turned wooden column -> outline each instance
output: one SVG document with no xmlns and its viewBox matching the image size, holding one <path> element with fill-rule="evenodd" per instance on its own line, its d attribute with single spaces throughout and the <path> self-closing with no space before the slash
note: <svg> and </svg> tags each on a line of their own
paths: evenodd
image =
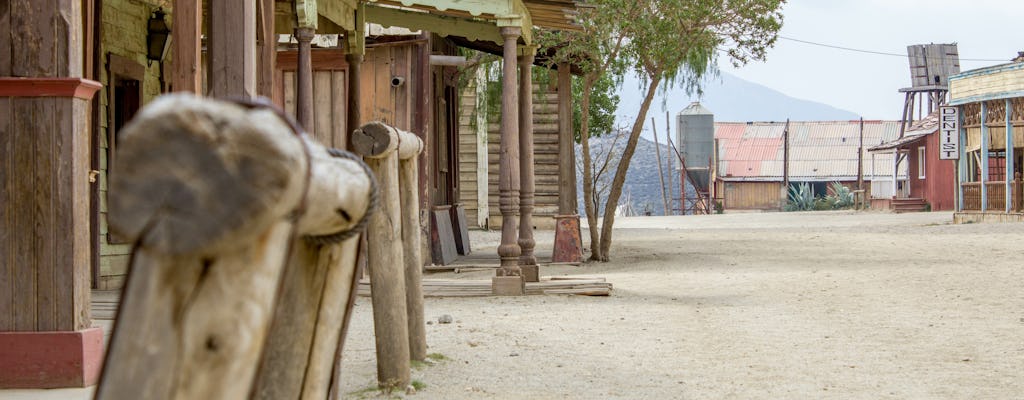
<svg viewBox="0 0 1024 400">
<path fill-rule="evenodd" d="M 313 39 L 315 32 L 313 28 L 295 28 L 294 35 L 298 43 L 298 52 L 296 76 L 297 76 L 296 97 L 297 102 L 296 107 L 296 118 L 302 127 L 313 136 L 314 119 L 312 66 L 311 57 L 311 40 Z"/>
<path fill-rule="evenodd" d="M 516 72 L 517 40 L 522 30 L 518 27 L 501 27 L 500 32 L 504 39 L 501 126 L 499 161 L 499 206 L 502 217 L 502 236 L 498 251 L 500 266 L 493 281 L 493 293 L 501 295 L 518 295 L 525 293 L 519 263 L 521 249 L 518 243 L 516 230 L 519 192 L 519 143 L 516 137 L 519 133 L 517 79 Z"/>
<path fill-rule="evenodd" d="M 520 219 L 518 243 L 521 249 L 521 254 L 519 261 L 524 282 L 539 282 L 539 273 L 536 258 L 534 254 L 535 242 L 533 232 L 532 215 L 535 203 L 535 189 L 533 131 L 533 115 L 532 74 L 531 68 L 534 58 L 536 47 L 532 46 L 525 46 L 522 54 L 519 58 L 520 72 L 519 103 L 520 178 L 521 182 L 520 197 Z"/>
<path fill-rule="evenodd" d="M 360 110 L 361 106 L 360 75 L 360 67 L 364 57 L 363 54 L 353 53 L 345 54 L 345 58 L 348 64 L 348 98 L 346 122 L 346 133 L 350 133 L 361 125 L 361 115 Z"/>
</svg>

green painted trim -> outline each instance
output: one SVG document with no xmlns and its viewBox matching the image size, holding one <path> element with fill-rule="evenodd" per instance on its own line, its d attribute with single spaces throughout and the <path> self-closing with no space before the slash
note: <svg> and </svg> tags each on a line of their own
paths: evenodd
<svg viewBox="0 0 1024 400">
<path fill-rule="evenodd" d="M 500 44 L 502 40 L 498 27 L 492 23 L 427 13 L 397 9 L 369 4 L 366 8 L 366 17 L 367 21 L 389 27 L 402 27 L 414 30 L 424 30 L 444 36 L 448 35 L 465 37 L 471 40 L 485 40 Z"/>
<path fill-rule="evenodd" d="M 295 10 L 297 21 L 297 28 L 309 28 L 316 29 L 318 20 L 317 0 L 295 0 Z"/>
<path fill-rule="evenodd" d="M 357 0 L 304 0 L 307 1 L 313 1 L 318 14 L 324 17 L 347 31 L 353 30 L 357 28 L 357 18 L 356 11 L 361 3 Z M 361 32 L 363 28 L 359 28 Z"/>
</svg>

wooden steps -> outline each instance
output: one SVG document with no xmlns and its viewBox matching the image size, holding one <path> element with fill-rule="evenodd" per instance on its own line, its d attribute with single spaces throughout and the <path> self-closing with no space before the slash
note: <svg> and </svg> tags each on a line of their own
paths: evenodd
<svg viewBox="0 0 1024 400">
<path fill-rule="evenodd" d="M 892 211 L 897 213 L 912 212 L 921 212 L 925 210 L 927 203 L 923 198 L 897 198 L 892 200 L 891 207 Z"/>
<path fill-rule="evenodd" d="M 596 296 L 609 296 L 613 286 L 603 278 L 597 277 L 564 277 L 543 277 L 540 282 L 532 283 L 526 283 L 526 295 L 561 294 Z M 492 295 L 492 284 L 490 279 L 482 280 L 433 279 L 423 279 L 423 292 L 425 297 L 479 297 Z M 363 296 L 370 296 L 370 285 L 368 280 L 362 280 L 359 284 L 358 295 Z"/>
</svg>

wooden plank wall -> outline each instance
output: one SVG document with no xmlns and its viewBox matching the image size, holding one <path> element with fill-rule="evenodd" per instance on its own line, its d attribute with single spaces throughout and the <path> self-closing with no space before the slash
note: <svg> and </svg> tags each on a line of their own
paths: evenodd
<svg viewBox="0 0 1024 400">
<path fill-rule="evenodd" d="M 0 158 L 0 226 L 0 331 L 68 331 L 89 327 L 89 267 L 92 252 L 89 243 L 89 196 L 88 192 L 90 103 L 86 100 L 55 97 L 17 98 L 4 96 L 0 101 Z M 47 77 L 78 77 L 82 76 L 81 41 L 81 8 L 73 2 L 15 0 L 0 2 L 0 46 L 5 57 L 0 58 L 0 76 Z"/>
<path fill-rule="evenodd" d="M 725 210 L 778 210 L 780 204 L 781 182 L 724 182 L 724 199 L 723 203 Z"/>
<path fill-rule="evenodd" d="M 460 188 L 458 201 L 465 207 L 466 213 L 467 225 L 473 227 L 485 227 L 486 221 L 479 218 L 478 183 L 478 155 L 477 122 L 476 124 L 478 101 L 477 90 L 478 86 L 476 80 L 471 80 L 462 91 L 460 98 L 459 136 L 458 140 L 460 157 L 459 162 L 459 172 Z"/>
<path fill-rule="evenodd" d="M 558 137 L 557 92 L 542 84 L 534 84 L 534 136 L 535 158 L 535 184 L 536 190 L 534 220 L 534 225 L 539 229 L 553 229 L 554 224 L 553 216 L 557 214 L 559 190 L 558 173 Z M 490 216 L 486 225 L 476 217 L 477 211 L 476 145 L 475 130 L 465 128 L 472 125 L 469 120 L 474 114 L 469 109 L 475 106 L 475 102 L 467 102 L 464 97 L 460 125 L 460 169 L 462 185 L 460 189 L 460 199 L 466 207 L 467 224 L 492 229 L 500 229 L 501 222 L 499 204 L 498 176 L 499 172 L 498 162 L 500 146 L 500 115 L 488 115 L 488 192 Z"/>
</svg>

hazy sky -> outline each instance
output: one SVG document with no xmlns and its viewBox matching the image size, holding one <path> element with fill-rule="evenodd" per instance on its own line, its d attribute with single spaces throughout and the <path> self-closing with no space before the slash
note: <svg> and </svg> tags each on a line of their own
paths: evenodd
<svg viewBox="0 0 1024 400">
<path fill-rule="evenodd" d="M 780 36 L 844 47 L 906 55 L 906 45 L 958 42 L 962 71 L 1007 62 L 1024 48 L 1024 0 L 790 0 L 784 7 L 785 21 Z M 810 45 L 780 38 L 764 63 L 752 63 L 735 70 L 724 57 L 720 62 L 722 70 L 798 98 L 821 102 L 859 114 L 868 119 L 899 119 L 904 98 L 897 90 L 911 85 L 908 58 L 862 53 Z M 992 59 L 1001 61 L 970 61 L 966 59 Z"/>
</svg>

